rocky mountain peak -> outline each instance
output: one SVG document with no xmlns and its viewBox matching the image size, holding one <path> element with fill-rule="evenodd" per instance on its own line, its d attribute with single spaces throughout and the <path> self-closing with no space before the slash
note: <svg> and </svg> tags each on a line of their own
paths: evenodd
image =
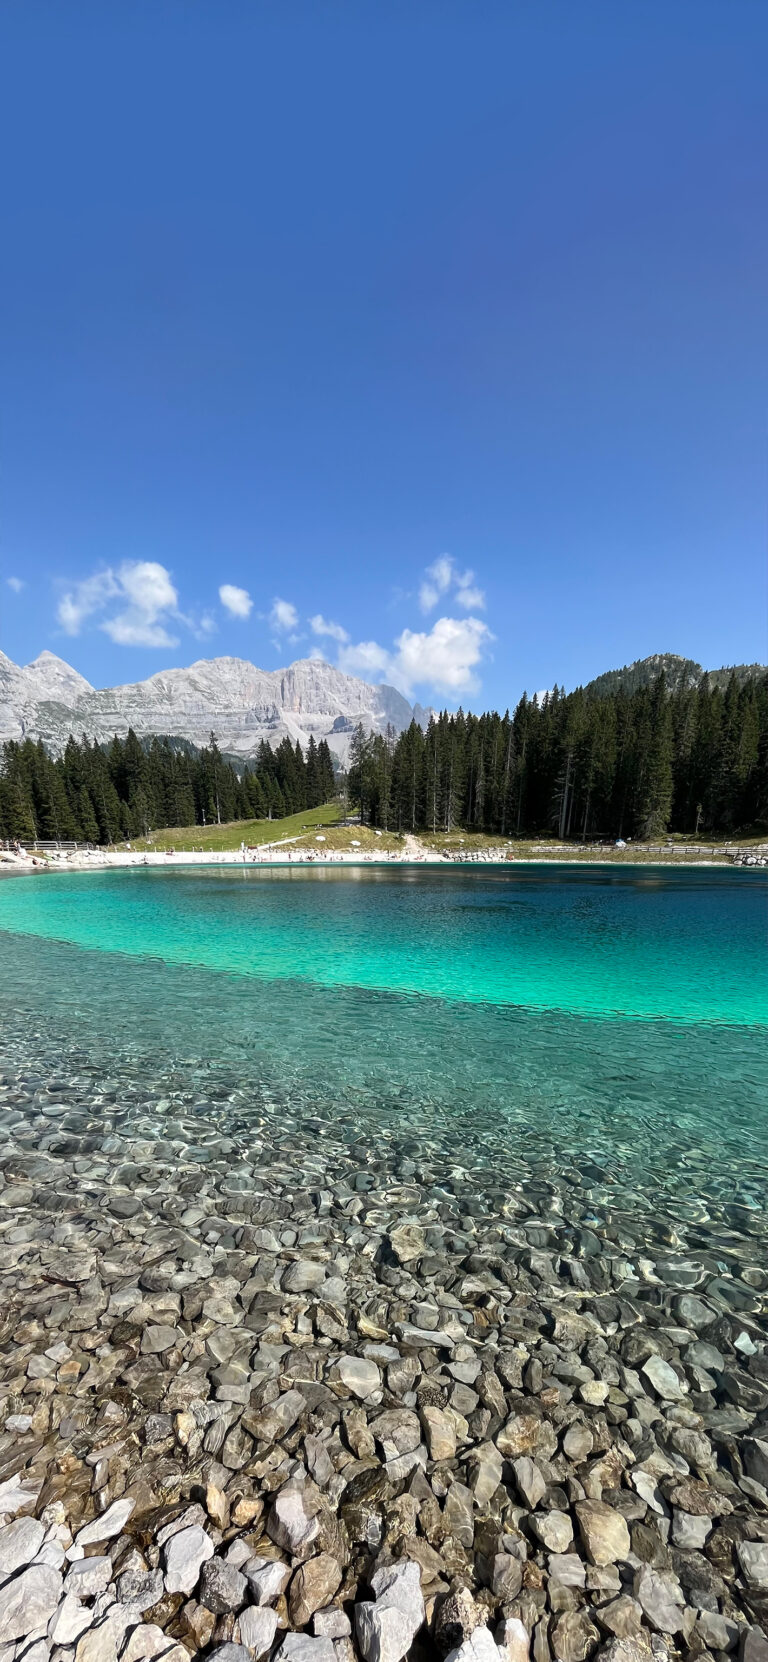
<svg viewBox="0 0 768 1662">
<path fill-rule="evenodd" d="M 228 656 L 198 660 L 189 667 L 160 670 L 143 681 L 98 690 L 54 653 L 45 650 L 30 664 L 22 668 L 0 653 L 0 741 L 27 736 L 42 740 L 55 754 L 62 750 L 70 733 L 104 742 L 133 728 L 139 736 L 162 735 L 183 738 L 197 745 L 206 744 L 213 729 L 221 749 L 248 757 L 264 738 L 274 745 L 286 736 L 306 747 L 310 736 L 327 737 L 340 761 L 345 759 L 354 729 L 360 722 L 367 731 L 403 730 L 413 718 L 412 705 L 394 687 L 371 685 L 317 658 L 302 659 L 275 671 L 262 670 L 248 660 Z"/>
</svg>

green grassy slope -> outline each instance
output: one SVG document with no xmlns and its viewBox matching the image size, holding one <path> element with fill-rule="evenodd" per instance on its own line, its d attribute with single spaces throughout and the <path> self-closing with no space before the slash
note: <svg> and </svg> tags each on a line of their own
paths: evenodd
<svg viewBox="0 0 768 1662">
<path fill-rule="evenodd" d="M 325 826 L 331 827 L 336 825 L 342 813 L 340 804 L 332 803 L 279 819 L 249 820 L 203 826 L 196 825 L 158 830 L 148 838 L 131 839 L 131 847 L 141 851 L 161 851 L 172 847 L 179 851 L 185 850 L 222 851 L 239 850 L 242 841 L 251 846 L 274 842 L 284 838 L 299 836 L 308 829 L 319 831 Z"/>
</svg>

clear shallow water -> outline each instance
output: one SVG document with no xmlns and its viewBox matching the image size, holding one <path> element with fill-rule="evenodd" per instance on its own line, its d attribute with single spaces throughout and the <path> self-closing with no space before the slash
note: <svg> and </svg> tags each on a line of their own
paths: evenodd
<svg viewBox="0 0 768 1662">
<path fill-rule="evenodd" d="M 767 883 L 749 872 L 595 869 L 485 868 L 480 872 L 363 867 L 353 868 L 213 868 L 142 869 L 15 879 L 0 890 L 0 928 L 89 948 L 270 981 L 286 979 L 475 1003 L 610 1016 L 751 1025 L 768 1023 L 768 977 L 764 952 Z"/>
<path fill-rule="evenodd" d="M 476 1171 L 479 1188 L 550 1170 L 553 1187 L 568 1179 L 568 1162 L 600 1161 L 608 1196 L 632 1210 L 652 1208 L 662 1193 L 693 1217 L 707 1219 L 713 1198 L 760 1211 L 768 1170 L 768 980 L 764 945 L 768 881 L 750 872 L 540 868 L 434 870 L 365 868 L 198 868 L 56 875 L 0 882 L 0 952 L 3 990 L 2 1055 L 36 1075 L 87 1072 L 95 1090 L 117 1090 L 127 1078 L 149 1108 L 181 1090 L 201 1115 L 226 1125 L 228 1094 L 241 1122 L 270 1120 L 273 1135 L 291 1141 L 321 1134 L 347 1147 L 359 1137 L 397 1157 L 429 1148 Z"/>
</svg>

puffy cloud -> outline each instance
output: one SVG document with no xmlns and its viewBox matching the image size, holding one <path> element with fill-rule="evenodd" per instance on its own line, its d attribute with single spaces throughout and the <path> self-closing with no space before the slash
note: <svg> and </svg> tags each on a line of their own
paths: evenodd
<svg viewBox="0 0 768 1662">
<path fill-rule="evenodd" d="M 253 605 L 253 601 L 247 590 L 232 584 L 222 584 L 218 591 L 220 601 L 231 616 L 242 619 L 248 619 Z"/>
<path fill-rule="evenodd" d="M 478 690 L 479 684 L 475 671 L 482 658 L 484 650 L 493 637 L 487 626 L 477 618 L 443 618 L 437 620 L 429 631 L 403 630 L 390 651 L 373 640 L 343 647 L 339 655 L 339 667 L 347 672 L 370 678 L 385 678 L 408 693 L 417 685 L 426 685 L 451 697 Z"/>
<path fill-rule="evenodd" d="M 444 693 L 452 695 L 476 691 L 479 685 L 475 670 L 481 659 L 484 647 L 493 637 L 487 626 L 478 618 L 457 619 L 444 617 L 437 620 L 429 632 L 415 632 L 405 628 L 396 642 L 397 655 L 395 672 L 400 686 L 409 687 L 418 684 L 427 684 Z"/>
<path fill-rule="evenodd" d="M 112 617 L 103 621 L 100 626 L 116 644 L 157 647 L 175 645 L 176 640 L 165 627 L 164 614 L 178 615 L 178 595 L 166 568 L 156 561 L 141 561 L 122 564 L 118 574 L 122 595 L 128 602 L 127 606 Z"/>
<path fill-rule="evenodd" d="M 365 677 L 389 675 L 393 656 L 383 647 L 374 641 L 344 645 L 338 655 L 338 667 L 347 673 Z"/>
<path fill-rule="evenodd" d="M 442 555 L 427 570 L 419 590 L 419 601 L 421 609 L 426 613 L 434 609 L 440 599 L 452 589 L 457 603 L 466 610 L 485 609 L 485 594 L 476 584 L 474 571 L 468 569 L 461 573 L 450 555 Z"/>
<path fill-rule="evenodd" d="M 310 627 L 315 635 L 331 638 L 342 644 L 348 643 L 350 638 L 348 633 L 340 624 L 327 620 L 319 613 L 309 619 Z"/>
<path fill-rule="evenodd" d="M 166 568 L 155 561 L 123 562 L 116 572 L 111 568 L 96 573 L 76 585 L 62 597 L 57 610 L 58 621 L 67 634 L 78 635 L 85 621 L 104 611 L 113 602 L 119 602 L 118 609 L 100 621 L 98 626 L 117 644 L 132 646 L 169 647 L 177 644 L 177 638 L 169 633 L 166 624 L 169 617 L 179 618 L 177 591 Z"/>
<path fill-rule="evenodd" d="M 296 608 L 293 604 L 278 597 L 275 597 L 269 616 L 269 621 L 274 631 L 283 632 L 295 630 L 298 623 L 298 613 Z"/>
<path fill-rule="evenodd" d="M 9 576 L 6 580 L 7 586 L 15 593 L 19 593 L 25 588 L 25 581 L 15 576 Z"/>
</svg>

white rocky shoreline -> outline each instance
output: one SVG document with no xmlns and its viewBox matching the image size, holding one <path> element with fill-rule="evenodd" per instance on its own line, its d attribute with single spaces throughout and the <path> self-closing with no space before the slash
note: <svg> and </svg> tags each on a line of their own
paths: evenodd
<svg viewBox="0 0 768 1662">
<path fill-rule="evenodd" d="M 765 1216 L 749 1194 L 714 1177 L 707 1197 L 687 1198 L 685 1185 L 636 1199 L 587 1153 L 563 1171 L 510 1149 L 482 1179 L 459 1145 L 369 1125 L 334 1106 L 299 1125 L 286 1111 L 212 1076 L 208 1094 L 178 1075 L 157 1082 L 63 1058 L 57 1072 L 10 1044 L 0 1061 L 0 1662 L 187 1662 L 191 1655 L 223 1662 L 399 1662 L 406 1656 L 469 1662 L 662 1662 L 678 1656 L 709 1662 L 766 1662 L 768 1606 L 768 1260 Z"/>
<path fill-rule="evenodd" d="M 417 863 L 427 865 L 526 864 L 617 867 L 650 866 L 655 863 L 647 858 L 633 862 L 631 857 L 618 862 L 597 854 L 580 856 L 542 852 L 520 856 L 510 855 L 507 846 L 464 852 L 436 853 L 415 838 L 408 838 L 405 849 L 373 851 L 363 849 L 337 850 L 308 847 L 294 849 L 277 844 L 260 846 L 245 852 L 204 850 L 130 851 L 100 849 L 48 855 L 3 853 L 0 849 L 0 875 L 25 874 L 47 871 L 92 871 L 140 867 L 227 866 L 246 868 L 253 866 L 398 865 Z M 740 850 L 728 855 L 731 864 L 744 868 L 762 868 L 768 865 L 768 853 Z M 714 859 L 703 853 L 697 858 L 679 858 L 677 864 L 693 867 L 723 867 L 723 858 Z M 658 863 L 666 869 L 675 862 L 675 849 L 670 849 Z"/>
</svg>

